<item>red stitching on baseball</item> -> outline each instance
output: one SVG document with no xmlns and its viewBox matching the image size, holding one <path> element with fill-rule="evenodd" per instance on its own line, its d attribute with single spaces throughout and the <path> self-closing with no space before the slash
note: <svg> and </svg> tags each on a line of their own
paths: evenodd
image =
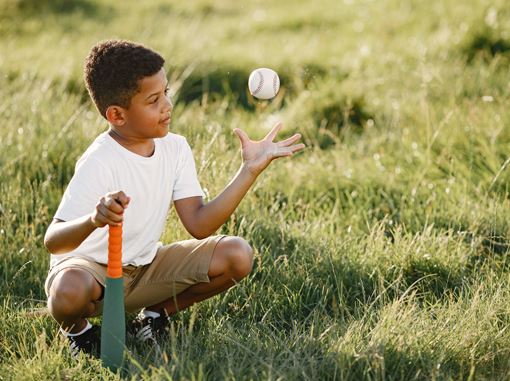
<svg viewBox="0 0 510 381">
<path fill-rule="evenodd" d="M 257 71 L 258 76 L 259 74 L 260 80 L 258 87 L 253 91 L 252 95 L 254 95 L 261 91 L 263 87 L 264 83 L 264 79 L 263 76 L 260 71 Z"/>
<path fill-rule="evenodd" d="M 273 78 L 273 85 L 274 95 L 276 95 L 279 87 L 279 79 L 277 75 L 275 74 Z"/>
</svg>

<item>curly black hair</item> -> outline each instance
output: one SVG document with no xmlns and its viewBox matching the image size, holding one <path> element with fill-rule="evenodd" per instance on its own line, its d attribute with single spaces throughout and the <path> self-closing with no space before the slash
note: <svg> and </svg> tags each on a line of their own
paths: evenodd
<svg viewBox="0 0 510 381">
<path fill-rule="evenodd" d="M 139 81 L 145 77 L 155 75 L 163 66 L 165 61 L 162 56 L 150 49 L 140 44 L 125 40 L 106 40 L 98 43 L 93 47 L 85 60 L 84 77 L 87 89 L 99 112 L 106 120 L 106 109 L 113 104 L 129 109 L 131 99 L 139 89 Z"/>
</svg>

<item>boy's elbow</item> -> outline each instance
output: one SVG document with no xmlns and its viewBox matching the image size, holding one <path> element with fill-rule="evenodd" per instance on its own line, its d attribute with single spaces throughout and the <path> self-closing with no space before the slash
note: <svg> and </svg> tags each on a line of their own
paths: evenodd
<svg viewBox="0 0 510 381">
<path fill-rule="evenodd" d="M 64 254 L 70 251 L 60 247 L 56 246 L 56 244 L 55 243 L 50 241 L 48 242 L 45 241 L 44 245 L 50 254 L 56 255 L 60 254 Z"/>
<path fill-rule="evenodd" d="M 53 228 L 53 221 L 48 227 L 45 233 L 43 241 L 45 248 L 52 254 L 54 254 L 55 248 L 54 243 L 54 236 L 52 226 Z"/>
<path fill-rule="evenodd" d="M 212 235 L 213 232 L 207 230 L 199 229 L 189 229 L 188 231 L 195 239 L 199 240 L 207 238 Z"/>
<path fill-rule="evenodd" d="M 212 234 L 208 233 L 202 232 L 197 232 L 195 233 L 191 233 L 191 234 L 195 239 L 199 240 L 207 238 Z"/>
<path fill-rule="evenodd" d="M 64 252 L 58 247 L 58 246 L 54 238 L 51 234 L 46 233 L 44 239 L 44 245 L 47 250 L 52 254 L 60 254 Z"/>
<path fill-rule="evenodd" d="M 44 245 L 46 249 L 50 254 L 54 254 L 54 250 L 51 245 L 51 243 L 52 242 L 44 240 Z"/>
<path fill-rule="evenodd" d="M 47 250 L 52 254 L 55 254 L 55 248 L 53 244 L 53 240 L 52 240 L 50 235 L 46 234 L 44 238 L 44 245 Z"/>
</svg>

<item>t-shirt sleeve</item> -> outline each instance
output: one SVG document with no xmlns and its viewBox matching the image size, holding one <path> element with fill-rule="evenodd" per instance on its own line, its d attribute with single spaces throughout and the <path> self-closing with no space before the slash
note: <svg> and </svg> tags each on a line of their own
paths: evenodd
<svg viewBox="0 0 510 381">
<path fill-rule="evenodd" d="M 204 197 L 205 195 L 199 183 L 197 176 L 194 158 L 190 146 L 185 139 L 180 150 L 180 156 L 177 164 L 176 175 L 176 179 L 174 186 L 172 198 L 174 201 L 185 198 L 199 196 Z"/>
<path fill-rule="evenodd" d="M 105 168 L 98 159 L 90 157 L 82 158 L 76 163 L 75 172 L 64 193 L 63 197 L 54 217 L 64 221 L 69 221 L 84 216 L 93 212 L 98 201 L 109 191 L 108 180 L 108 175 Z"/>
</svg>

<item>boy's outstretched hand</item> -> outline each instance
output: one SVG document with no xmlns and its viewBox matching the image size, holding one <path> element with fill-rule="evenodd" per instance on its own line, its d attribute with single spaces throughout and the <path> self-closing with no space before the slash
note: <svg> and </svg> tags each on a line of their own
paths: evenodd
<svg viewBox="0 0 510 381">
<path fill-rule="evenodd" d="M 283 125 L 279 121 L 261 141 L 252 141 L 245 132 L 237 127 L 234 131 L 239 138 L 241 142 L 243 165 L 253 174 L 257 176 L 269 165 L 271 161 L 279 157 L 292 156 L 294 152 L 302 150 L 305 146 L 304 144 L 293 144 L 301 138 L 301 134 L 296 134 L 284 140 L 277 142 L 273 141 Z"/>
</svg>

